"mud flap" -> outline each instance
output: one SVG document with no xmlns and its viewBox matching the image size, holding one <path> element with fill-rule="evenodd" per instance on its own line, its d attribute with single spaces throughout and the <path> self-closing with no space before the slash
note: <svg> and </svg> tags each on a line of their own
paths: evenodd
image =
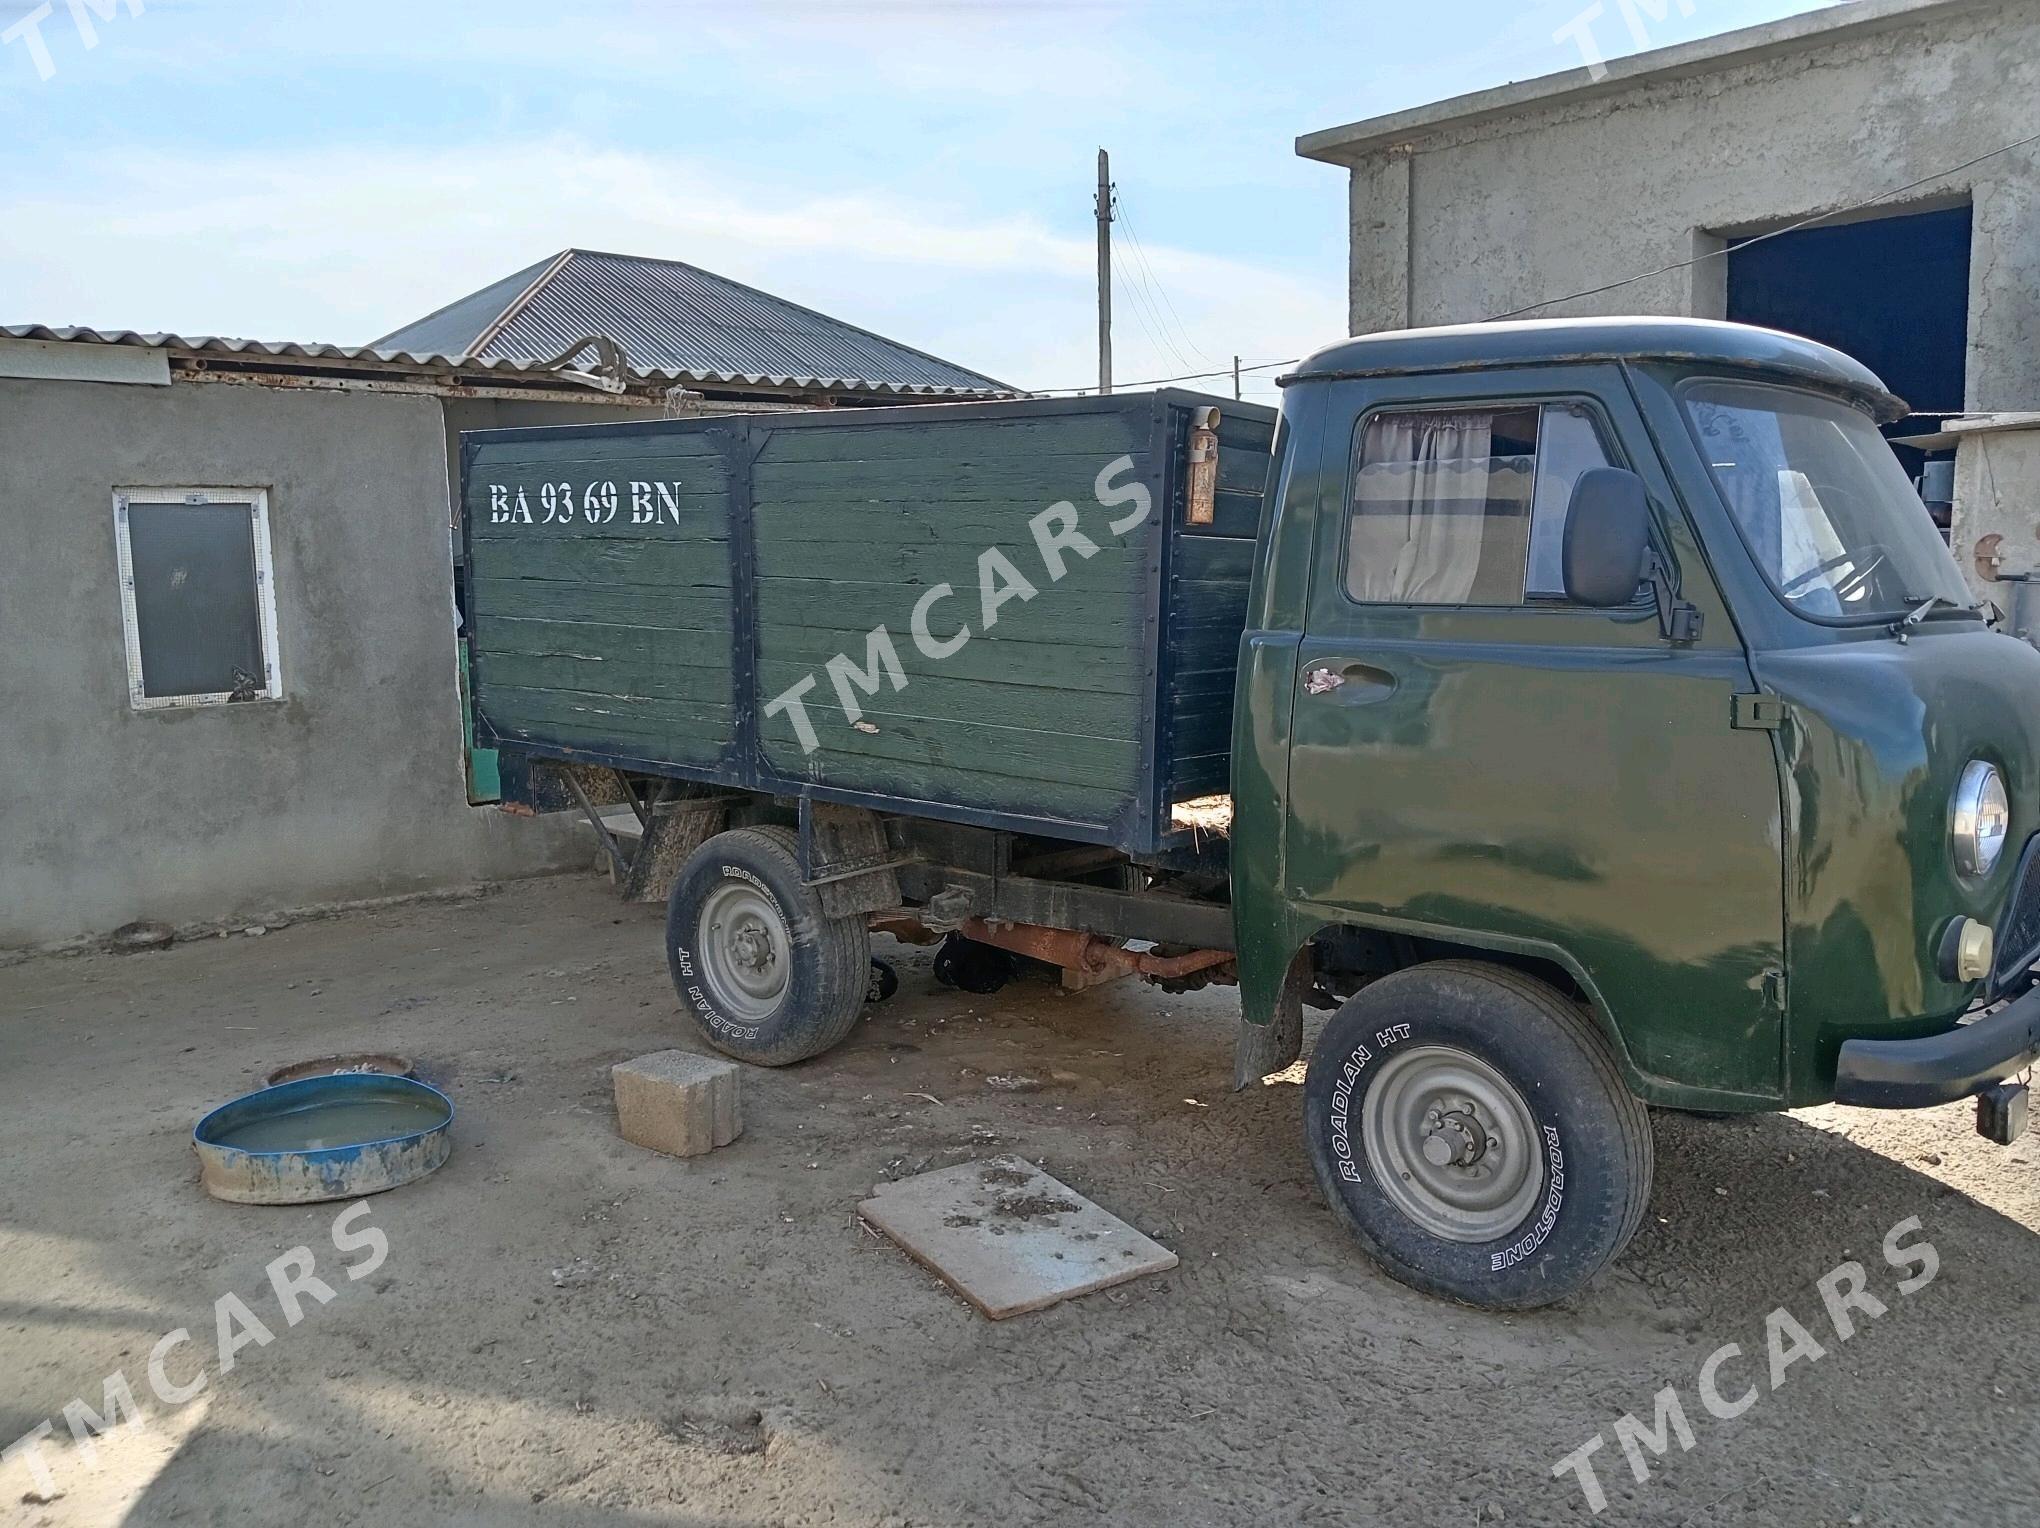
<svg viewBox="0 0 2040 1528">
<path fill-rule="evenodd" d="M 701 845 L 724 828 L 729 808 L 726 798 L 703 801 L 684 799 L 654 803 L 650 810 L 650 821 L 620 886 L 623 900 L 634 903 L 663 903 L 668 899 L 673 882 L 685 862 Z"/>
<path fill-rule="evenodd" d="M 1274 999 L 1273 1010 L 1263 1022 L 1255 1022 L 1252 1013 L 1244 1014 L 1236 1042 L 1233 1091 L 1244 1090 L 1270 1074 L 1290 1067 L 1302 1053 L 1303 1001 L 1311 969 L 1308 949 L 1292 963 Z"/>
</svg>

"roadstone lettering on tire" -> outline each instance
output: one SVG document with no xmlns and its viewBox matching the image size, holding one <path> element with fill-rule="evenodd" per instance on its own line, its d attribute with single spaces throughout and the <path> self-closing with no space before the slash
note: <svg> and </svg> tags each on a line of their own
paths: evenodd
<svg viewBox="0 0 2040 1528">
<path fill-rule="evenodd" d="M 734 829 L 711 838 L 684 864 L 671 889 L 667 922 L 669 966 L 681 1005 L 709 1043 L 732 1057 L 763 1065 L 785 1065 L 823 1053 L 846 1037 L 859 1018 L 870 974 L 869 933 L 861 917 L 829 918 L 815 890 L 800 879 L 796 834 L 782 827 Z"/>
<path fill-rule="evenodd" d="M 1313 1056 L 1306 1084 L 1306 1138 L 1324 1197 L 1368 1252 L 1394 1277 L 1419 1289 L 1487 1308 L 1522 1309 L 1550 1303 L 1578 1290 L 1622 1250 L 1641 1222 L 1650 1190 L 1652 1155 L 1647 1111 L 1625 1086 L 1609 1044 L 1580 1006 L 1545 984 L 1507 968 L 1455 961 L 1416 967 L 1379 980 L 1348 1001 L 1329 1022 Z"/>
</svg>

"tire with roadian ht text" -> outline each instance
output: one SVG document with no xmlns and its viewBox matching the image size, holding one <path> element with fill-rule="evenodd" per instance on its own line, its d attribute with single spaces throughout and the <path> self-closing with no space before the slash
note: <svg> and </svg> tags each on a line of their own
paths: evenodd
<svg viewBox="0 0 2040 1528">
<path fill-rule="evenodd" d="M 1548 985 L 1515 970 L 1471 961 L 1445 961 L 1409 968 L 1371 984 L 1345 1003 L 1328 1023 L 1311 1057 L 1305 1088 L 1305 1138 L 1317 1180 L 1331 1207 L 1385 1272 L 1414 1288 L 1486 1309 L 1515 1310 L 1544 1306 L 1579 1291 L 1621 1252 L 1641 1223 L 1651 1189 L 1654 1156 L 1647 1110 L 1624 1083 L 1612 1048 L 1583 1007 Z"/>
<path fill-rule="evenodd" d="M 871 978 L 868 926 L 861 916 L 829 918 L 816 891 L 801 879 L 795 832 L 779 826 L 733 829 L 707 840 L 682 867 L 670 892 L 666 936 L 669 966 L 682 1009 L 712 1046 L 736 1059 L 767 1066 L 787 1065 L 821 1054 L 845 1039 L 860 1018 Z"/>
</svg>

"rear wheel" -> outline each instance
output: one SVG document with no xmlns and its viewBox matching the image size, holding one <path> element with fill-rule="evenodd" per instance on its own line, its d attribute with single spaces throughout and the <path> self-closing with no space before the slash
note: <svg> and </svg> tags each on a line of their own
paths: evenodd
<svg viewBox="0 0 2040 1528">
<path fill-rule="evenodd" d="M 708 840 L 683 866 L 670 893 L 667 924 L 669 966 L 682 1006 L 711 1045 L 735 1058 L 763 1065 L 785 1065 L 820 1054 L 845 1039 L 860 1017 L 870 978 L 869 934 L 862 917 L 829 918 L 815 890 L 802 882 L 793 831 L 767 827 L 731 830 Z"/>
<path fill-rule="evenodd" d="M 1470 962 L 1439 962 L 1384 977 L 1349 1000 L 1329 1022 L 1313 1054 L 1306 1083 L 1306 1141 L 1321 1189 L 1339 1217 L 1388 1273 L 1413 1287 L 1489 1309 L 1523 1309 L 1551 1303 L 1577 1291 L 1618 1255 L 1639 1226 L 1650 1192 L 1653 1162 L 1647 1110 L 1624 1085 L 1611 1048 L 1582 1008 L 1549 986 L 1514 971 Z"/>
</svg>

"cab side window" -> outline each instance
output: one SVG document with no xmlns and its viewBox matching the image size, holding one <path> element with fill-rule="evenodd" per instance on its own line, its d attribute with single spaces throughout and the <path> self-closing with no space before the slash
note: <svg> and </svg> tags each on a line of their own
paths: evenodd
<svg viewBox="0 0 2040 1528">
<path fill-rule="evenodd" d="M 1530 600 L 1563 599 L 1561 559 L 1565 518 L 1574 484 L 1589 467 L 1611 464 L 1590 414 L 1576 405 L 1556 403 L 1491 409 L 1389 411 L 1370 416 L 1358 442 L 1345 571 L 1346 593 L 1357 602 L 1426 605 L 1518 606 Z"/>
</svg>

